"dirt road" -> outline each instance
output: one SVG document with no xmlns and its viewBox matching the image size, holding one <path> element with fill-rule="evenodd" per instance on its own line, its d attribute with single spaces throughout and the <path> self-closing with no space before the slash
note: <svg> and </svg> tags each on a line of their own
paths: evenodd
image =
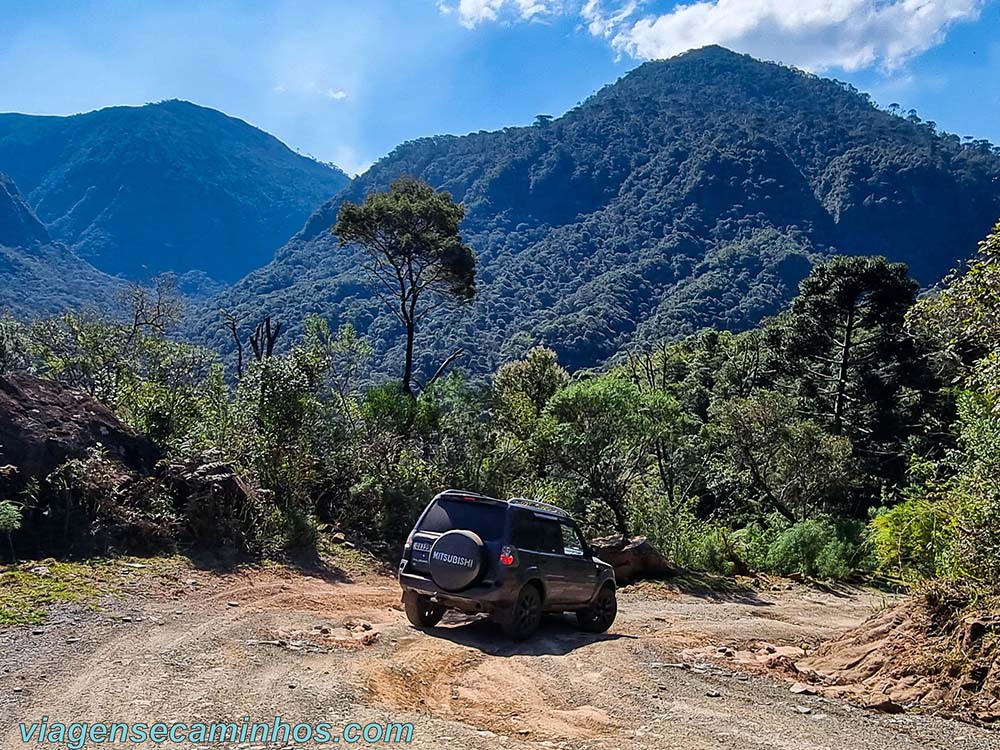
<svg viewBox="0 0 1000 750">
<path fill-rule="evenodd" d="M 540 636 L 522 645 L 509 642 L 488 622 L 453 616 L 428 634 L 410 628 L 400 610 L 394 580 L 369 574 L 346 582 L 334 575 L 257 570 L 223 574 L 191 570 L 173 585 L 158 585 L 92 612 L 79 607 L 55 610 L 46 626 L 0 630 L 0 748 L 22 748 L 15 724 L 48 716 L 50 721 L 212 721 L 281 716 L 294 722 L 413 722 L 413 748 L 547 748 L 624 750 L 634 748 L 785 748 L 799 750 L 899 750 L 905 748 L 997 748 L 998 734 L 927 716 L 878 714 L 814 696 L 792 694 L 780 676 L 748 673 L 728 663 L 718 649 L 814 644 L 861 621 L 881 605 L 878 595 L 856 591 L 824 592 L 802 586 L 775 591 L 719 593 L 646 585 L 622 592 L 620 619 L 610 634 L 598 637 L 578 633 L 567 619 L 547 622 Z M 718 659 L 699 659 L 698 653 L 719 655 Z"/>
</svg>

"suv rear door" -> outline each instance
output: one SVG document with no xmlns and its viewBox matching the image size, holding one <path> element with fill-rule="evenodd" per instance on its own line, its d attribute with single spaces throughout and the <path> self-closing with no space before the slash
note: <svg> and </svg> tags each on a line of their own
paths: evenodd
<svg viewBox="0 0 1000 750">
<path fill-rule="evenodd" d="M 587 552 L 587 548 L 576 526 L 568 521 L 559 521 L 561 549 L 566 574 L 566 602 L 572 605 L 580 605 L 588 603 L 594 595 L 597 583 L 598 566 Z"/>
<path fill-rule="evenodd" d="M 567 559 L 563 554 L 563 546 L 559 522 L 552 517 L 528 510 L 518 508 L 513 510 L 511 541 L 518 550 L 522 568 L 537 567 L 545 589 L 546 606 L 566 603 L 572 599 L 568 574 Z"/>
</svg>

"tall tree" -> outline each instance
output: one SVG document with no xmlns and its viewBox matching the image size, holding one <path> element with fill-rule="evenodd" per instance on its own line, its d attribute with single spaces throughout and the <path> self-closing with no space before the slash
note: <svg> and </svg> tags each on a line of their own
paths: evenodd
<svg viewBox="0 0 1000 750">
<path fill-rule="evenodd" d="M 554 475 L 570 480 L 585 503 L 602 503 L 611 511 L 617 533 L 629 537 L 628 502 L 634 490 L 647 480 L 653 459 L 653 441 L 662 430 L 658 422 L 669 411 L 662 402 L 670 397 L 656 392 L 644 394 L 631 382 L 613 377 L 602 377 L 570 384 L 554 395 L 545 407 L 542 439 L 549 449 Z"/>
<path fill-rule="evenodd" d="M 879 257 L 839 257 L 815 268 L 802 284 L 789 312 L 774 322 L 783 342 L 783 370 L 804 414 L 835 434 L 850 438 L 867 469 L 867 474 L 891 480 L 901 478 L 909 453 L 916 448 L 931 426 L 937 410 L 939 383 L 928 364 L 926 343 L 905 331 L 905 319 L 919 288 L 903 264 L 890 263 Z"/>
<path fill-rule="evenodd" d="M 362 204 L 343 203 L 333 230 L 342 246 L 356 244 L 365 252 L 369 261 L 365 268 L 373 284 L 376 294 L 405 328 L 406 341 L 402 385 L 404 392 L 413 397 L 413 352 L 416 325 L 438 307 L 449 302 L 471 302 L 475 295 L 476 254 L 461 239 L 459 227 L 464 215 L 464 208 L 453 201 L 449 193 L 435 190 L 425 182 L 405 175 L 391 184 L 389 191 L 370 193 Z M 447 358 L 432 379 L 460 354 L 459 350 Z"/>
<path fill-rule="evenodd" d="M 760 513 L 776 511 L 790 521 L 805 519 L 822 508 L 825 500 L 834 495 L 846 483 L 851 453 L 851 443 L 847 438 L 827 434 L 812 421 L 797 418 L 795 401 L 777 392 L 760 389 L 748 397 L 713 403 L 710 434 L 716 448 L 713 452 L 709 483 L 723 496 L 727 496 Z"/>
<path fill-rule="evenodd" d="M 535 427 L 538 419 L 547 403 L 558 391 L 569 383 L 569 373 L 558 363 L 555 351 L 542 346 L 537 346 L 528 351 L 524 359 L 506 363 L 497 370 L 493 383 L 494 410 L 501 427 L 514 433 L 522 439 L 527 439 Z"/>
</svg>

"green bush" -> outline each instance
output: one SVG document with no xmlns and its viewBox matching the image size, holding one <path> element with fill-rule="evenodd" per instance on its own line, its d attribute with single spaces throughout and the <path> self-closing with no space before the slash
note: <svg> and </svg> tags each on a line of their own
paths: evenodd
<svg viewBox="0 0 1000 750">
<path fill-rule="evenodd" d="M 815 569 L 818 577 L 831 580 L 839 580 L 847 578 L 854 572 L 850 564 L 851 550 L 845 542 L 838 539 L 827 543 L 820 551 L 815 561 Z"/>
<path fill-rule="evenodd" d="M 21 508 L 9 500 L 2 500 L 0 503 L 0 533 L 10 534 L 20 529 L 22 522 Z"/>
<path fill-rule="evenodd" d="M 768 519 L 767 523 L 753 522 L 733 533 L 737 542 L 741 558 L 749 569 L 753 571 L 766 571 L 768 567 L 767 557 L 770 549 L 783 529 L 787 527 L 787 523 L 779 515 Z"/>
<path fill-rule="evenodd" d="M 809 519 L 795 524 L 782 531 L 771 545 L 766 558 L 766 564 L 769 571 L 781 575 L 798 573 L 813 577 L 839 579 L 849 576 L 854 570 L 852 563 L 853 551 L 845 541 L 839 538 L 836 526 L 829 519 Z"/>
<path fill-rule="evenodd" d="M 688 542 L 689 553 L 692 563 L 691 567 L 700 570 L 727 575 L 731 575 L 737 572 L 737 564 L 736 540 L 731 530 L 722 526 L 705 524 L 700 533 L 691 537 Z"/>
<path fill-rule="evenodd" d="M 953 508 L 945 497 L 924 495 L 908 498 L 891 509 L 883 509 L 874 516 L 869 526 L 869 534 L 878 569 L 887 574 L 911 581 L 934 577 L 944 572 L 953 542 Z"/>
</svg>

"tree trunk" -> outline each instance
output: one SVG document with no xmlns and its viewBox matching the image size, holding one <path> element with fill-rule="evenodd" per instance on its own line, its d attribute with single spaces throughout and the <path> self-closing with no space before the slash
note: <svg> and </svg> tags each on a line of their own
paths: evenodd
<svg viewBox="0 0 1000 750">
<path fill-rule="evenodd" d="M 627 541 L 631 538 L 630 532 L 622 503 L 618 501 L 613 501 L 608 503 L 613 513 L 615 520 L 616 531 Z"/>
<path fill-rule="evenodd" d="M 838 373 L 837 387 L 834 405 L 833 424 L 835 433 L 840 434 L 842 430 L 844 412 L 846 405 L 846 394 L 847 380 L 849 372 L 853 333 L 855 322 L 856 306 L 852 305 L 848 311 L 848 316 L 845 325 L 845 333 L 842 345 Z"/>
<path fill-rule="evenodd" d="M 414 394 L 412 388 L 412 378 L 413 352 L 415 325 L 413 319 L 406 321 L 406 344 L 404 368 L 402 383 L 402 389 L 409 397 L 413 398 Z"/>
</svg>

